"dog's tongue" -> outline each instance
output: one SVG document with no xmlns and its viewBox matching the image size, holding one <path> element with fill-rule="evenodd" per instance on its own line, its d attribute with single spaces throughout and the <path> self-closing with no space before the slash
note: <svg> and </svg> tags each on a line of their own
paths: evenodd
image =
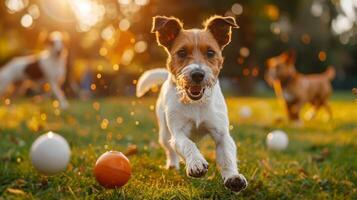
<svg viewBox="0 0 357 200">
<path fill-rule="evenodd" d="M 199 95 L 200 93 L 202 88 L 200 87 L 202 86 L 191 86 L 190 89 L 191 94 L 195 95 Z"/>
</svg>

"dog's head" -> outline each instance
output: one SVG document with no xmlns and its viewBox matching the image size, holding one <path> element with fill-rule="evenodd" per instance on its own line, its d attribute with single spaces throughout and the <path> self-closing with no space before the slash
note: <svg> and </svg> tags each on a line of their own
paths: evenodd
<svg viewBox="0 0 357 200">
<path fill-rule="evenodd" d="M 65 46 L 66 36 L 62 33 L 58 31 L 53 31 L 55 32 L 51 32 L 49 36 L 48 35 L 47 44 L 48 48 L 56 55 L 59 55 L 65 48 Z"/>
<path fill-rule="evenodd" d="M 167 66 L 173 77 L 178 89 L 183 99 L 193 101 L 201 100 L 210 89 L 214 86 L 217 81 L 219 73 L 222 67 L 223 61 L 222 50 L 231 40 L 231 28 L 238 28 L 234 18 L 228 17 L 215 16 L 210 18 L 203 23 L 204 29 L 184 29 L 181 21 L 173 17 L 158 16 L 153 18 L 153 23 L 152 32 L 156 34 L 158 44 L 164 47 L 168 54 Z"/>
<path fill-rule="evenodd" d="M 267 71 L 266 69 L 265 77 L 266 81 L 270 84 L 271 84 L 276 80 L 284 81 L 289 79 L 295 75 L 296 74 L 295 63 L 296 59 L 296 55 L 295 51 L 290 51 L 284 52 L 277 56 L 268 59 L 266 63 Z"/>
</svg>

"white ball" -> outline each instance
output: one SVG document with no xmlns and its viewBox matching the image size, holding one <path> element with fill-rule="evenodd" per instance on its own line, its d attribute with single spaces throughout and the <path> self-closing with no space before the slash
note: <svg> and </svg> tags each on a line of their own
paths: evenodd
<svg viewBox="0 0 357 200">
<path fill-rule="evenodd" d="M 269 149 L 278 150 L 283 150 L 287 148 L 288 144 L 288 137 L 286 133 L 280 130 L 276 130 L 271 132 L 267 135 L 266 142 L 266 143 Z"/>
<path fill-rule="evenodd" d="M 69 162 L 71 153 L 70 148 L 66 140 L 61 136 L 57 134 L 52 132 L 48 132 L 48 133 L 41 136 L 37 138 L 31 147 L 30 154 L 31 160 L 34 167 L 40 172 L 47 175 L 52 175 L 65 170 Z"/>
<path fill-rule="evenodd" d="M 239 111 L 240 116 L 244 118 L 248 118 L 252 115 L 252 111 L 250 107 L 248 106 L 242 106 L 240 110 Z"/>
</svg>

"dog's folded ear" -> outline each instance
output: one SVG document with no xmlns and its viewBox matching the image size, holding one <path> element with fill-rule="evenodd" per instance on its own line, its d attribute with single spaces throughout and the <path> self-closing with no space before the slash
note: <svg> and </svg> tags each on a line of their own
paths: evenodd
<svg viewBox="0 0 357 200">
<path fill-rule="evenodd" d="M 156 34 L 157 42 L 161 45 L 167 48 L 170 48 L 173 42 L 176 38 L 180 32 L 183 27 L 182 23 L 176 18 L 173 17 L 157 16 L 153 18 L 153 23 L 151 32 Z"/>
<path fill-rule="evenodd" d="M 232 17 L 213 16 L 204 22 L 205 29 L 210 31 L 222 49 L 231 41 L 231 29 L 234 28 L 239 28 L 239 27 L 236 23 L 235 19 Z"/>
</svg>

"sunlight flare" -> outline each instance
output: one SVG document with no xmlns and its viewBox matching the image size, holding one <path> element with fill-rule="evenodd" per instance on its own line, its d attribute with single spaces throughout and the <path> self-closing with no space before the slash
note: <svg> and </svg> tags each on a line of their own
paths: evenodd
<svg viewBox="0 0 357 200">
<path fill-rule="evenodd" d="M 97 2 L 89 0 L 69 0 L 69 4 L 73 11 L 79 24 L 78 26 L 78 30 L 82 32 L 84 32 L 88 31 L 94 26 L 103 20 L 105 12 L 105 7 L 102 5 L 97 3 Z"/>
</svg>

